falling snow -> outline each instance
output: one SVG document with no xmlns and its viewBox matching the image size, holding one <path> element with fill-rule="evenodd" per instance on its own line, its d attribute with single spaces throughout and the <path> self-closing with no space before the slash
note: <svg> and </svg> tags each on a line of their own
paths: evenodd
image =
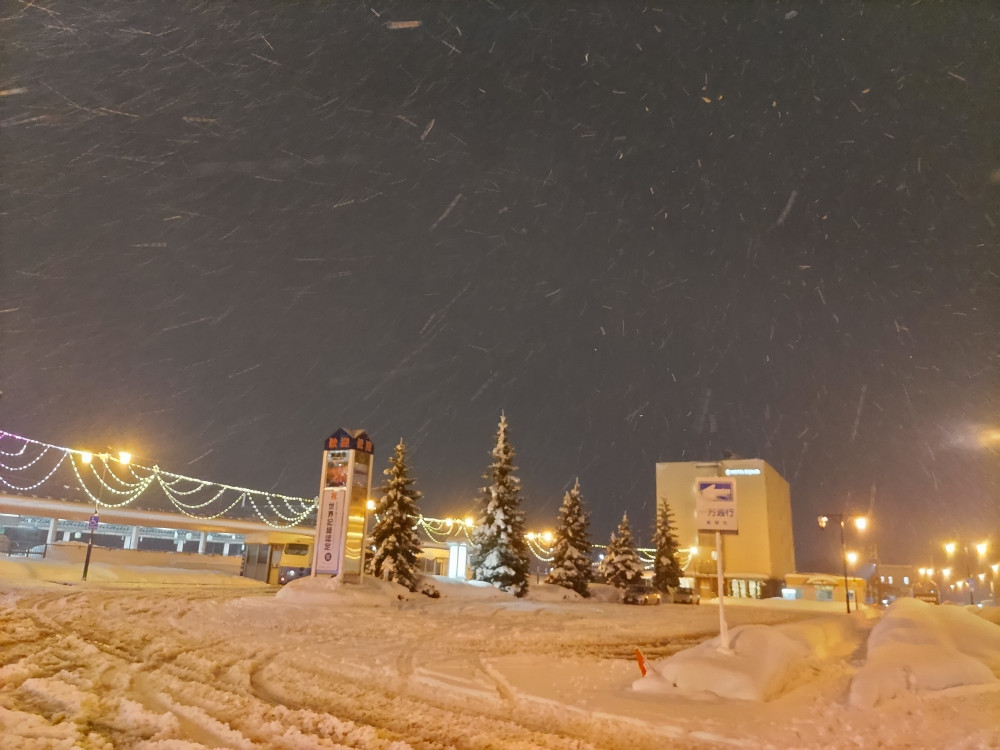
<svg viewBox="0 0 1000 750">
<path fill-rule="evenodd" d="M 0 427 L 56 444 L 95 449 L 122 445 L 152 463 L 233 484 L 312 496 L 322 439 L 339 427 L 364 427 L 382 447 L 404 435 L 428 513 L 442 517 L 471 510 L 496 419 L 504 410 L 516 430 L 529 526 L 550 525 L 573 478 L 588 488 L 596 537 L 605 539 L 626 510 L 638 529 L 653 528 L 654 461 L 716 459 L 725 451 L 764 458 L 790 481 L 799 567 L 836 564 L 837 546 L 815 527 L 815 515 L 864 503 L 876 483 L 883 517 L 871 529 L 882 559 L 906 561 L 928 553 L 945 506 L 958 531 L 998 527 L 996 448 L 954 439 L 1000 423 L 997 398 L 999 165 L 995 45 L 1000 18 L 993 4 L 806 4 L 796 9 L 746 1 L 675 6 L 484 3 L 290 4 L 264 1 L 6 3 L 2 19 L 5 57 L 0 77 L 0 391 Z"/>
</svg>

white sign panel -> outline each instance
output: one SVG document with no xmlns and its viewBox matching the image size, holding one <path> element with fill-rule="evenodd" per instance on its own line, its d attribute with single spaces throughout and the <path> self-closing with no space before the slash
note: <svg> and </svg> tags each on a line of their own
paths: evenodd
<svg viewBox="0 0 1000 750">
<path fill-rule="evenodd" d="M 345 488 L 331 487 L 322 490 L 317 516 L 317 529 L 315 543 L 315 556 L 313 568 L 314 574 L 339 575 L 342 558 L 347 505 Z"/>
<path fill-rule="evenodd" d="M 724 478 L 698 478 L 696 482 L 696 517 L 698 531 L 704 532 L 721 531 L 738 532 L 735 480 Z"/>
</svg>

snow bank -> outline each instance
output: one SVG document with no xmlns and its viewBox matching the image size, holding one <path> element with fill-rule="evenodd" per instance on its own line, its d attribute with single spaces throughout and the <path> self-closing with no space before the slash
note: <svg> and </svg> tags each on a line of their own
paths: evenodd
<svg viewBox="0 0 1000 750">
<path fill-rule="evenodd" d="M 727 698 L 755 701 L 769 701 L 799 682 L 812 663 L 829 658 L 840 658 L 852 652 L 861 641 L 863 619 L 841 616 L 820 618 L 782 626 L 748 625 L 730 630 L 731 653 L 721 652 L 718 637 L 681 652 L 653 665 L 645 676 L 633 683 L 633 689 L 640 692 L 695 696 L 707 694 Z"/>
<path fill-rule="evenodd" d="M 0 558 L 0 580 L 8 582 L 24 582 L 37 580 L 35 573 L 35 565 L 17 560 Z"/>
<path fill-rule="evenodd" d="M 1000 627 L 965 608 L 943 605 L 934 605 L 911 599 L 899 599 L 893 603 L 884 617 L 873 629 L 869 637 L 867 661 L 852 680 L 848 702 L 853 706 L 870 707 L 905 692 L 942 689 L 962 685 L 978 685 L 995 683 L 1000 672 Z"/>
<path fill-rule="evenodd" d="M 277 592 L 276 597 L 286 603 L 304 605 L 353 606 L 357 605 L 384 606 L 399 602 L 417 596 L 427 598 L 422 595 L 412 593 L 401 585 L 384 581 L 370 576 L 364 576 L 360 585 L 343 583 L 341 579 L 328 576 L 310 576 L 291 581 Z"/>
<path fill-rule="evenodd" d="M 366 575 L 359 584 L 344 584 L 338 579 L 326 576 L 304 578 L 292 581 L 279 590 L 276 596 L 287 603 L 308 604 L 367 604 L 377 606 L 404 603 L 429 603 L 442 600 L 463 602 L 494 603 L 511 609 L 535 609 L 548 604 L 583 601 L 588 601 L 572 590 L 549 584 L 531 584 L 526 596 L 520 599 L 510 592 L 504 592 L 486 582 L 452 579 L 441 576 L 424 576 L 440 591 L 440 600 L 435 600 L 417 592 L 412 592 L 403 586 Z"/>
<path fill-rule="evenodd" d="M 204 585 L 217 585 L 259 587 L 267 585 L 255 580 L 227 574 L 221 571 L 121 565 L 94 562 L 89 566 L 87 583 L 82 581 L 82 564 L 57 560 L 23 560 L 0 557 L 0 580 L 9 583 L 31 583 L 36 586 L 39 581 L 60 584 L 73 584 L 86 585 L 96 583 Z"/>
</svg>

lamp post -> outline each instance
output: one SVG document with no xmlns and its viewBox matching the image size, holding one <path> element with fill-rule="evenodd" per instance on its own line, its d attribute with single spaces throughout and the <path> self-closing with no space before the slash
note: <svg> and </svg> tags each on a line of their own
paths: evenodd
<svg viewBox="0 0 1000 750">
<path fill-rule="evenodd" d="M 832 519 L 839 523 L 842 555 L 846 610 L 849 615 L 851 611 L 850 604 L 850 593 L 848 573 L 848 555 L 844 530 L 846 522 L 851 522 L 859 532 L 867 528 L 868 520 L 866 516 L 856 515 L 841 514 L 826 514 L 818 516 L 818 526 L 824 530 Z"/>
<path fill-rule="evenodd" d="M 92 553 L 94 533 L 99 523 L 99 505 L 105 483 L 110 455 L 105 453 L 98 456 L 103 459 L 104 464 L 97 496 L 95 500 L 95 510 L 89 521 L 89 535 L 82 575 L 82 581 L 87 580 Z M 125 466 L 130 462 L 131 456 L 128 452 L 122 451 L 118 455 L 118 461 Z M 82 462 L 87 465 L 91 464 L 94 455 L 89 452 L 82 452 L 81 457 Z"/>
<path fill-rule="evenodd" d="M 964 552 L 966 568 L 966 582 L 969 592 L 970 604 L 975 605 L 975 597 L 973 583 L 973 577 L 971 567 L 971 560 L 969 551 L 970 543 L 965 543 L 952 541 L 944 544 L 943 547 L 949 559 L 954 557 L 957 547 L 961 546 Z M 974 545 L 980 560 L 985 557 L 989 544 L 984 541 Z"/>
</svg>

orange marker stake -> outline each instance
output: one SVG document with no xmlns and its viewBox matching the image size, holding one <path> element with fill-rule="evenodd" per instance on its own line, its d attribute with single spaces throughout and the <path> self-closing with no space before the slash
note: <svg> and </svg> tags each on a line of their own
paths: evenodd
<svg viewBox="0 0 1000 750">
<path fill-rule="evenodd" d="M 647 671 L 644 657 L 641 651 L 637 648 L 635 650 L 635 654 L 638 666 L 643 677 L 647 674 Z"/>
</svg>

